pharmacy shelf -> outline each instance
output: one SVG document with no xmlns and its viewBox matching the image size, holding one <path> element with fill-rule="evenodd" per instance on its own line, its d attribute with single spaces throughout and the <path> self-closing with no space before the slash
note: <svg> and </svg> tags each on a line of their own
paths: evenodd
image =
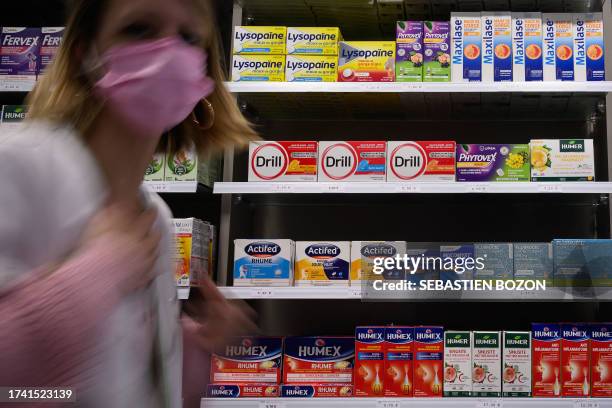
<svg viewBox="0 0 612 408">
<path fill-rule="evenodd" d="M 592 82 L 565 82 L 502 82 L 438 83 L 392 82 L 347 83 L 337 82 L 228 82 L 227 85 L 230 91 L 237 94 L 256 93 L 495 93 L 499 92 L 504 93 L 514 92 L 527 93 L 607 93 L 612 91 L 612 81 Z"/>
<path fill-rule="evenodd" d="M 187 181 L 165 182 L 157 182 L 145 181 L 144 184 L 146 186 L 151 190 L 158 193 L 195 193 L 198 188 L 198 183 L 194 181 Z"/>
<path fill-rule="evenodd" d="M 612 287 L 586 288 L 555 288 L 549 287 L 543 291 L 511 290 L 471 291 L 457 292 L 453 291 L 439 292 L 423 291 L 405 292 L 380 292 L 372 296 L 363 297 L 363 301 L 514 301 L 591 301 L 595 300 L 602 301 L 612 301 Z M 227 299 L 262 300 L 319 300 L 324 299 L 347 300 L 357 300 L 362 299 L 363 294 L 360 286 L 352 287 L 218 287 Z"/>
<path fill-rule="evenodd" d="M 190 292 L 190 288 L 179 287 L 181 288 L 177 288 L 177 298 L 180 300 L 185 300 L 189 299 Z"/>
<path fill-rule="evenodd" d="M 201 403 L 201 408 L 310 408 L 332 407 L 387 408 L 442 408 L 450 406 L 457 408 L 523 408 L 527 407 L 550 408 L 612 408 L 612 399 L 576 399 L 524 398 L 502 399 L 490 398 L 486 399 L 470 398 L 416 398 L 394 399 L 358 398 L 306 398 L 302 399 L 296 398 L 236 398 L 232 399 L 212 398 L 202 398 Z"/>
<path fill-rule="evenodd" d="M 36 83 L 36 78 L 20 79 L 12 79 L 0 78 L 0 92 L 27 92 L 31 91 L 34 87 Z"/>
<path fill-rule="evenodd" d="M 221 182 L 214 185 L 214 194 L 323 194 L 327 193 L 348 194 L 387 194 L 416 193 L 439 194 L 487 193 L 496 194 L 541 194 L 556 193 L 581 194 L 605 194 L 612 193 L 612 182 L 552 182 L 548 183 L 534 182 L 481 183 L 463 182 L 442 182 L 438 183 L 424 182 L 414 183 L 392 182 L 240 182 Z"/>
</svg>

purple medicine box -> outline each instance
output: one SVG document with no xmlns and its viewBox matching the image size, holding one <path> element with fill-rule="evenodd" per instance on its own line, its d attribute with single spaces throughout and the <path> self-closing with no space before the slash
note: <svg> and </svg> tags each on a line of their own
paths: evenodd
<svg viewBox="0 0 612 408">
<path fill-rule="evenodd" d="M 0 75 L 29 76 L 36 76 L 39 57 L 41 30 L 40 28 L 12 27 L 3 27 L 0 39 Z"/>
<path fill-rule="evenodd" d="M 42 27 L 42 37 L 40 48 L 40 55 L 39 72 L 43 72 L 52 61 L 57 53 L 60 46 L 65 29 L 64 27 Z"/>
</svg>

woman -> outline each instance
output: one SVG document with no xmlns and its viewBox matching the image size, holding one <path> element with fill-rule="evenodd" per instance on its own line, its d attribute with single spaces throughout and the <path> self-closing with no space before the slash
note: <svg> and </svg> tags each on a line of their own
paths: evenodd
<svg viewBox="0 0 612 408">
<path fill-rule="evenodd" d="M 242 307 L 227 303 L 210 281 L 201 289 L 206 302 L 199 312 L 201 320 L 179 319 L 171 262 L 172 240 L 169 211 L 158 196 L 141 188 L 142 176 L 165 131 L 171 129 L 178 148 L 193 143 L 200 149 L 241 143 L 256 136 L 223 85 L 219 50 L 209 0 L 76 0 L 71 7 L 72 12 L 58 56 L 26 101 L 30 108 L 29 122 L 16 132 L 0 134 L 0 345 L 0 384 L 15 386 L 53 386 L 76 387 L 77 407 L 181 407 L 181 331 L 184 335 L 185 354 L 196 355 L 195 345 L 210 350 L 236 328 L 255 329 L 250 318 Z"/>
</svg>

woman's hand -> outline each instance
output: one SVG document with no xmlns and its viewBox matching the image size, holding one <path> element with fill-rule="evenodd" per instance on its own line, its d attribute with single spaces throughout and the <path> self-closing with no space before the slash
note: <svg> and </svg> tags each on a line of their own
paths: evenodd
<svg viewBox="0 0 612 408">
<path fill-rule="evenodd" d="M 224 345 L 229 337 L 243 335 L 254 334 L 258 332 L 258 328 L 254 321 L 257 313 L 243 301 L 228 301 L 221 293 L 210 279 L 206 279 L 199 289 L 204 300 L 188 306 L 189 312 L 194 317 L 183 317 L 184 326 L 195 338 L 198 344 L 206 351 L 211 352 Z"/>
<path fill-rule="evenodd" d="M 158 258 L 161 233 L 153 227 L 157 216 L 157 209 L 149 209 L 139 214 L 135 218 L 125 207 L 118 205 L 111 205 L 94 216 L 87 228 L 82 239 L 81 251 L 102 249 L 106 255 L 99 261 L 108 263 L 107 268 L 109 274 L 115 274 L 119 290 L 125 294 L 147 287 L 156 277 L 154 266 Z"/>
</svg>

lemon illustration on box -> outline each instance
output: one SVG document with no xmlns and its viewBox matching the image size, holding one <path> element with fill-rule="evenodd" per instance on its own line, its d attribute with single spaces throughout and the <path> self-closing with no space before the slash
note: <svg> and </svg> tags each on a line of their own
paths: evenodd
<svg viewBox="0 0 612 408">
<path fill-rule="evenodd" d="M 593 181 L 595 177 L 594 162 L 593 139 L 540 139 L 530 141 L 531 157 L 531 177 L 532 181 Z"/>
</svg>

